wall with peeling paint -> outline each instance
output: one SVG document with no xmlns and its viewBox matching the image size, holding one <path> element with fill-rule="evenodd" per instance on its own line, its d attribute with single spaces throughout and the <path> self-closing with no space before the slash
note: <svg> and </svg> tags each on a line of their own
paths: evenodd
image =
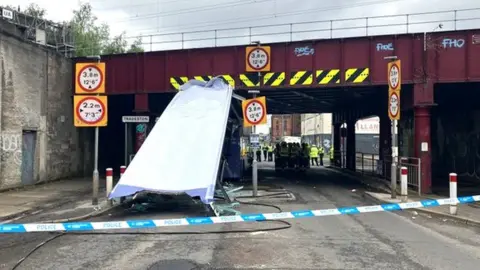
<svg viewBox="0 0 480 270">
<path fill-rule="evenodd" d="M 26 42 L 3 31 L 0 35 L 0 164 L 0 189 L 77 176 L 81 176 L 91 171 L 91 156 L 91 130 L 74 128 L 72 117 L 72 65 L 70 60 L 54 52 L 32 43 Z M 34 140 L 33 145 L 29 145 L 25 142 Z"/>
</svg>

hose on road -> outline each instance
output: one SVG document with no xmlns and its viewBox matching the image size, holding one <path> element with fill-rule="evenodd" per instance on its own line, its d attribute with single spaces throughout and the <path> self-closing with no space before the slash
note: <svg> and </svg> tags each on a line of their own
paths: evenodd
<svg viewBox="0 0 480 270">
<path fill-rule="evenodd" d="M 283 226 L 271 228 L 257 229 L 250 230 L 246 229 L 238 230 L 214 231 L 193 231 L 171 232 L 73 232 L 56 234 L 44 241 L 39 244 L 18 261 L 12 268 L 12 270 L 16 270 L 22 263 L 36 251 L 48 243 L 62 236 L 67 235 L 195 235 L 218 234 L 243 233 L 251 233 L 258 232 L 275 231 L 288 229 L 292 227 L 292 224 L 284 220 L 265 220 L 261 221 L 255 221 L 260 223 L 265 222 L 273 222 L 285 224 Z M 280 212 L 284 212 L 281 208 L 275 205 L 263 203 L 245 202 L 236 199 L 234 200 L 242 204 L 262 206 L 271 207 L 276 209 Z M 290 194 L 288 191 L 271 194 L 261 195 L 256 197 L 250 196 L 240 196 L 236 198 L 251 198 L 268 197 L 282 195 L 286 195 Z M 219 199 L 225 199 L 220 197 L 219 197 Z"/>
</svg>

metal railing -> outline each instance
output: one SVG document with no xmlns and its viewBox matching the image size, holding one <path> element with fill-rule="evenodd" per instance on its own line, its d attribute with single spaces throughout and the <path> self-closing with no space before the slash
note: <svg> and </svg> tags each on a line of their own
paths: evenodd
<svg viewBox="0 0 480 270">
<path fill-rule="evenodd" d="M 146 34 L 126 37 L 128 41 L 141 37 L 143 46 L 147 51 L 210 47 L 217 47 L 250 44 L 254 41 L 261 41 L 262 43 L 289 42 L 304 40 L 343 38 L 350 37 L 413 33 L 432 32 L 440 28 L 444 31 L 474 29 L 478 28 L 480 21 L 479 8 L 465 9 L 406 14 L 324 20 L 292 23 L 275 24 L 247 27 L 224 28 L 209 30 L 202 30 L 194 31 Z M 88 49 L 81 44 L 77 44 L 77 48 Z"/>
<path fill-rule="evenodd" d="M 379 155 L 368 154 L 362 153 L 356 153 L 356 170 L 364 174 L 374 176 L 384 180 L 389 183 L 391 178 L 391 172 L 392 156 L 385 156 L 384 160 L 380 160 Z M 397 187 L 400 187 L 400 167 L 406 167 L 408 171 L 408 186 L 411 188 L 416 189 L 419 195 L 421 195 L 421 159 L 413 157 L 398 157 L 399 162 L 397 162 Z"/>
<path fill-rule="evenodd" d="M 377 167 L 378 165 L 379 155 L 371 154 L 360 153 L 356 153 L 356 170 L 362 173 L 362 174 L 373 175 L 375 176 L 379 174 L 378 171 Z"/>
</svg>

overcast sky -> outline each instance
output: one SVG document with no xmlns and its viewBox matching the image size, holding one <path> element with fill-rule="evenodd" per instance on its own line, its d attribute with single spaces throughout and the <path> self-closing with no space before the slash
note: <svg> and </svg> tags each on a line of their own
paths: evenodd
<svg viewBox="0 0 480 270">
<path fill-rule="evenodd" d="M 1 0 L 1 4 L 19 5 L 23 7 L 34 2 L 47 9 L 49 18 L 56 21 L 68 20 L 71 16 L 72 10 L 78 7 L 80 2 L 90 2 L 100 20 L 109 23 L 113 35 L 126 31 L 128 37 L 144 35 L 145 50 L 182 48 L 182 35 L 159 35 L 159 33 L 175 33 L 238 27 L 242 29 L 217 31 L 217 45 L 245 44 L 253 40 L 260 40 L 264 42 L 319 38 L 366 35 L 366 19 L 334 22 L 332 26 L 336 29 L 358 27 L 354 29 L 346 29 L 330 32 L 330 20 L 350 18 L 366 17 L 475 8 L 480 8 L 480 0 L 313 0 L 147 0 Z M 183 34 L 183 47 L 214 46 L 215 31 Z M 410 23 L 430 21 L 443 21 L 444 29 L 453 29 L 453 23 L 447 21 L 454 18 L 454 12 L 439 14 L 408 17 Z M 368 25 L 402 24 L 406 22 L 406 16 L 400 17 L 387 16 L 386 18 L 368 19 Z M 369 27 L 368 35 L 381 34 L 388 34 L 407 31 L 405 26 L 391 26 L 387 27 Z M 415 24 L 409 27 L 410 32 L 432 31 L 440 22 Z M 480 9 L 475 11 L 457 12 L 457 18 L 480 18 Z M 459 21 L 456 28 L 474 27 L 479 28 L 480 20 Z M 285 22 L 285 26 L 265 27 L 260 28 L 252 26 L 280 24 Z M 321 23 L 297 24 L 301 22 L 311 22 L 313 21 L 326 21 Z M 274 35 L 263 35 L 266 33 L 278 33 Z M 231 36 L 237 36 L 237 38 L 220 38 Z M 190 41 L 201 38 L 209 40 Z M 313 29 L 318 31 L 304 32 Z M 294 33 L 290 35 L 290 27 Z M 253 36 L 249 38 L 250 31 Z"/>
</svg>

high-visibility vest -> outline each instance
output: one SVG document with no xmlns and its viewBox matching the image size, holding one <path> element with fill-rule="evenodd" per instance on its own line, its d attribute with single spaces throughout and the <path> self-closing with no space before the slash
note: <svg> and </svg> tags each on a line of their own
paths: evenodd
<svg viewBox="0 0 480 270">
<path fill-rule="evenodd" d="M 314 146 L 314 148 L 313 146 L 310 150 L 310 158 L 314 158 L 318 157 L 318 148 Z"/>
<path fill-rule="evenodd" d="M 334 150 L 333 146 L 329 149 L 330 159 L 334 159 Z"/>
<path fill-rule="evenodd" d="M 321 147 L 319 149 L 319 154 L 324 154 L 324 149 L 325 148 Z"/>
</svg>

